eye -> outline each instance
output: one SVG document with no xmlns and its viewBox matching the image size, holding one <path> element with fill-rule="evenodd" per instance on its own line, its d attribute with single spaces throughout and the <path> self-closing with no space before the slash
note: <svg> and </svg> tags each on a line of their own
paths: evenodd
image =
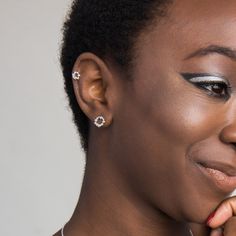
<svg viewBox="0 0 236 236">
<path fill-rule="evenodd" d="M 210 82 L 212 83 L 207 82 L 203 83 L 204 82 L 199 83 L 196 83 L 196 85 L 202 87 L 204 89 L 205 89 L 209 91 L 211 95 L 219 97 L 227 97 L 225 96 L 229 95 L 229 93 L 227 84 L 223 83 L 216 83 Z"/>
<path fill-rule="evenodd" d="M 212 96 L 216 98 L 227 99 L 230 97 L 231 91 L 231 87 L 228 81 L 224 78 L 218 76 L 214 76 L 206 74 L 199 74 L 183 73 L 182 76 L 187 80 L 192 83 L 199 88 L 205 90 L 209 96 Z"/>
</svg>

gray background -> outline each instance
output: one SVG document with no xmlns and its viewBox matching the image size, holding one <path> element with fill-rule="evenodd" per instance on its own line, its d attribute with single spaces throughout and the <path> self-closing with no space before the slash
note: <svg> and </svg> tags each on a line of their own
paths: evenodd
<svg viewBox="0 0 236 236">
<path fill-rule="evenodd" d="M 71 121 L 71 117 L 63 89 L 62 76 L 60 71 L 58 59 L 59 53 L 59 43 L 61 38 L 60 29 L 70 2 L 66 0 L 48 1 L 23 0 L 19 1 L 14 0 L 0 1 L 0 70 L 1 74 L 0 83 L 0 171 L 0 236 L 49 236 L 60 228 L 71 217 L 79 195 L 84 167 L 84 156 L 81 150 L 75 128 Z"/>
<path fill-rule="evenodd" d="M 72 214 L 79 195 L 84 165 L 84 158 L 80 148 L 76 131 L 71 121 L 71 115 L 68 109 L 67 102 L 63 89 L 62 77 L 58 61 L 60 36 L 60 29 L 66 12 L 70 4 L 69 0 L 60 0 L 54 1 L 42 0 L 38 1 L 34 0 L 12 0 L 0 1 L 0 70 L 1 74 L 0 83 L 0 236 L 49 236 L 62 226 Z"/>
</svg>

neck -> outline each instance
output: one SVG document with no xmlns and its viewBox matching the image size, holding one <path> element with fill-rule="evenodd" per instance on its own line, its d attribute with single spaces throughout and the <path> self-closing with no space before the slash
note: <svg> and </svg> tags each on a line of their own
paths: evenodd
<svg viewBox="0 0 236 236">
<path fill-rule="evenodd" d="M 112 163 L 112 156 L 104 155 L 104 151 L 102 156 L 96 151 L 96 153 L 88 153 L 85 174 L 79 200 L 76 208 L 72 217 L 65 227 L 64 232 L 64 236 L 102 236 L 106 235 L 113 236 L 159 236 L 157 235 L 166 236 L 174 235 L 179 236 L 190 235 L 187 225 L 175 221 L 162 212 L 140 196 L 132 188 L 129 183 L 119 171 L 114 166 Z M 98 150 L 100 149 L 95 148 L 93 150 Z"/>
</svg>

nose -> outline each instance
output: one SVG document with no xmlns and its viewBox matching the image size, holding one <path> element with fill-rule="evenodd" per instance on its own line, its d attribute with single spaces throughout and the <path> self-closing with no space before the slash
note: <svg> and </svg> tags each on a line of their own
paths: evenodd
<svg viewBox="0 0 236 236">
<path fill-rule="evenodd" d="M 232 122 L 223 128 L 220 134 L 220 137 L 221 141 L 227 144 L 232 145 L 236 150 L 236 119 L 234 119 L 234 122 Z"/>
</svg>

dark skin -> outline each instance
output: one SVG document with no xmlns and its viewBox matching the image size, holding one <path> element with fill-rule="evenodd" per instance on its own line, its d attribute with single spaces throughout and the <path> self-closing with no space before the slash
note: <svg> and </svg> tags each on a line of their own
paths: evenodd
<svg viewBox="0 0 236 236">
<path fill-rule="evenodd" d="M 224 161 L 226 160 L 236 167 L 235 145 L 236 141 L 236 97 L 234 92 L 227 99 L 216 97 L 214 93 L 225 94 L 225 90 L 218 87 L 203 89 L 184 79 L 181 73 L 197 73 L 220 74 L 227 78 L 234 91 L 236 91 L 236 60 L 218 52 L 212 52 L 205 55 L 196 55 L 185 59 L 198 49 L 212 45 L 236 48 L 236 4 L 235 0 L 224 1 L 220 0 L 183 0 L 174 2 L 167 16 L 155 26 L 143 32 L 137 40 L 137 57 L 133 74 L 133 80 L 129 81 L 124 72 L 110 59 L 102 60 L 92 53 L 82 53 L 75 63 L 73 70 L 81 73 L 80 81 L 73 81 L 78 104 L 91 121 L 89 144 L 85 174 L 79 202 L 71 219 L 65 227 L 64 236 L 124 236 L 128 235 L 143 236 L 167 236 L 172 235 L 189 236 L 189 223 L 193 222 L 195 235 L 217 235 L 204 225 L 209 215 L 224 199 L 228 198 L 232 191 L 219 189 L 201 174 L 196 164 L 199 158 Z M 221 216 L 212 228 L 227 225 L 226 236 L 234 236 L 236 228 L 236 202 L 230 199 L 230 205 L 227 217 Z M 93 119 L 102 114 L 106 120 L 105 126 L 99 129 L 93 125 Z M 59 232 L 54 236 L 60 236 Z"/>
</svg>

